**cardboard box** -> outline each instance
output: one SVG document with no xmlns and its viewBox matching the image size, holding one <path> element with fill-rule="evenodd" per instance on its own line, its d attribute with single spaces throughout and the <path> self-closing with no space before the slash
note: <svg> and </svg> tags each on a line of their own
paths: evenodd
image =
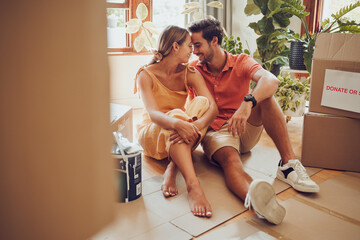
<svg viewBox="0 0 360 240">
<path fill-rule="evenodd" d="M 119 131 L 126 138 L 130 141 L 132 142 L 133 140 L 133 117 L 132 108 L 129 106 L 117 104 L 110 104 L 110 112 L 111 130 L 112 132 L 117 131 Z"/>
<path fill-rule="evenodd" d="M 343 71 L 360 73 L 360 34 L 352 34 L 336 33 L 332 34 L 328 33 L 324 33 L 319 35 L 316 42 L 312 68 L 311 89 L 310 96 L 309 111 L 314 112 L 330 114 L 360 119 L 360 113 L 324 106 L 321 105 L 322 95 L 324 87 L 324 81 L 326 69 L 340 70 Z M 358 79 L 359 83 L 359 89 L 355 89 L 358 94 L 359 101 L 354 101 L 353 104 L 360 104 L 360 79 Z"/>
<path fill-rule="evenodd" d="M 310 112 L 304 115 L 303 137 L 302 150 L 302 158 L 301 160 L 304 166 L 318 167 L 341 170 L 355 171 L 360 172 L 360 120 L 356 119 L 332 115 L 315 113 Z"/>
</svg>

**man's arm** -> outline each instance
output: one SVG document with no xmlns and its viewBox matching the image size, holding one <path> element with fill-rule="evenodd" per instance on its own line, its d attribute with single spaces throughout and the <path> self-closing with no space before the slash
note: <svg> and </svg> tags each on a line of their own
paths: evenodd
<svg viewBox="0 0 360 240">
<path fill-rule="evenodd" d="M 196 126 L 200 129 L 207 127 L 211 124 L 218 114 L 218 109 L 216 103 L 213 98 L 205 83 L 204 79 L 201 74 L 201 73 L 196 70 L 197 71 L 193 72 L 188 71 L 188 83 L 194 90 L 196 92 L 196 96 L 202 96 L 206 97 L 209 101 L 209 108 L 203 116 L 194 122 Z"/>
<path fill-rule="evenodd" d="M 272 97 L 275 93 L 277 89 L 280 82 L 273 74 L 263 69 L 261 69 L 254 73 L 252 80 L 258 82 L 252 94 L 258 103 L 268 98 Z M 253 105 L 251 101 L 247 102 L 243 101 L 233 116 L 229 119 L 228 124 L 228 131 L 232 133 L 233 136 L 240 135 L 245 132 L 246 122 L 250 116 Z"/>
<path fill-rule="evenodd" d="M 257 84 L 252 94 L 255 98 L 258 103 L 264 100 L 265 99 L 272 97 L 275 93 L 277 89 L 280 82 L 274 75 L 266 70 L 262 69 L 261 69 L 254 73 L 252 80 L 256 82 Z"/>
</svg>

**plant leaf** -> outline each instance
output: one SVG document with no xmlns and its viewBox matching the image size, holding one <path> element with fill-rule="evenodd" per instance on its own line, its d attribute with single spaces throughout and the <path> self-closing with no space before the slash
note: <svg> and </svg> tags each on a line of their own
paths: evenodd
<svg viewBox="0 0 360 240">
<path fill-rule="evenodd" d="M 268 18 L 265 16 L 260 20 L 258 21 L 258 25 L 260 33 L 265 34 L 269 34 L 273 32 L 275 28 L 274 27 L 273 23 L 272 22 L 272 18 Z"/>
<path fill-rule="evenodd" d="M 134 43 L 134 47 L 137 52 L 139 52 L 144 48 L 146 39 L 145 33 L 142 31 L 140 35 L 136 38 L 135 37 Z"/>
<path fill-rule="evenodd" d="M 195 21 L 199 20 L 203 18 L 203 14 L 199 11 L 193 14 L 193 20 Z"/>
<path fill-rule="evenodd" d="M 149 21 L 147 21 L 143 23 L 143 26 L 153 34 L 159 35 L 159 32 L 155 25 L 151 22 Z"/>
<path fill-rule="evenodd" d="M 142 23 L 139 19 L 135 18 L 134 19 L 130 19 L 126 24 L 126 33 L 133 34 L 131 33 L 136 33 L 139 29 Z"/>
<path fill-rule="evenodd" d="M 189 2 L 185 4 L 184 3 L 184 8 L 187 8 L 185 9 L 190 8 L 201 6 L 200 5 L 200 3 L 198 2 Z"/>
<path fill-rule="evenodd" d="M 201 7 L 192 7 L 194 8 L 190 8 L 180 13 L 183 14 L 187 14 L 192 12 L 195 11 Z"/>
<path fill-rule="evenodd" d="M 338 19 L 340 18 L 349 12 L 356 8 L 360 6 L 360 1 L 355 2 L 357 3 L 351 4 L 342 8 L 336 13 L 331 15 L 333 18 Z"/>
<path fill-rule="evenodd" d="M 339 31 L 340 32 L 345 32 L 356 33 L 360 33 L 360 29 L 359 25 L 342 25 L 344 26 L 340 26 Z"/>
<path fill-rule="evenodd" d="M 219 1 L 213 1 L 209 3 L 208 2 L 207 6 L 218 8 L 223 8 L 223 4 Z"/>
<path fill-rule="evenodd" d="M 217 19 L 215 17 L 211 15 L 208 15 L 205 17 L 215 20 Z"/>
<path fill-rule="evenodd" d="M 280 7 L 282 3 L 282 1 L 280 0 L 269 0 L 268 3 L 268 7 L 270 11 L 273 11 L 279 8 L 280 8 Z"/>
<path fill-rule="evenodd" d="M 247 16 L 256 15 L 260 14 L 261 12 L 260 8 L 255 4 L 253 0 L 247 0 L 247 5 L 245 7 L 244 12 Z"/>
<path fill-rule="evenodd" d="M 268 11 L 268 7 L 267 6 L 268 0 L 253 0 L 256 5 L 261 9 L 261 13 L 264 15 L 266 15 L 267 11 Z"/>
<path fill-rule="evenodd" d="M 248 26 L 253 29 L 254 29 L 255 33 L 259 35 L 261 35 L 259 28 L 258 23 L 254 22 L 250 22 Z"/>
<path fill-rule="evenodd" d="M 148 38 L 147 36 L 145 39 L 144 46 L 149 50 L 154 49 L 156 46 L 156 39 L 152 36 Z"/>
<path fill-rule="evenodd" d="M 148 15 L 148 10 L 145 4 L 144 3 L 140 3 L 137 8 L 136 10 L 136 14 L 137 18 L 143 21 L 144 20 L 145 20 Z"/>
<path fill-rule="evenodd" d="M 287 27 L 290 23 L 290 19 L 289 18 L 293 15 L 286 13 L 279 13 L 274 15 L 273 14 L 273 18 L 278 25 L 283 28 Z"/>
</svg>

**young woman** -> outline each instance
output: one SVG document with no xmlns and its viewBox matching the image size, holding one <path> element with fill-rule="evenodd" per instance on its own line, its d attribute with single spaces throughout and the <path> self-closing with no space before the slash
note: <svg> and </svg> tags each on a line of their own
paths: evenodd
<svg viewBox="0 0 360 240">
<path fill-rule="evenodd" d="M 218 113 L 216 104 L 206 86 L 200 73 L 187 65 L 193 48 L 190 36 L 186 29 L 175 26 L 168 26 L 161 34 L 158 47 L 150 64 L 139 69 L 136 79 L 140 93 L 146 109 L 142 122 L 138 127 L 138 141 L 144 149 L 145 155 L 158 160 L 168 158 L 170 162 L 164 174 L 164 181 L 161 188 L 165 197 L 170 197 L 177 194 L 176 181 L 177 168 L 181 172 L 186 182 L 188 193 L 188 199 L 191 210 L 195 216 L 204 216 L 209 217 L 213 214 L 211 208 L 205 196 L 195 173 L 191 153 L 195 149 L 206 132 L 207 128 L 212 122 Z M 197 96 L 185 106 L 190 86 L 195 91 Z"/>
</svg>

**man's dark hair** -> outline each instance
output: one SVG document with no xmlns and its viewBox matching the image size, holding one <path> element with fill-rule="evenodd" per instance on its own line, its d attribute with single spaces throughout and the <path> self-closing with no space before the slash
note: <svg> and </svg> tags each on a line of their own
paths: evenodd
<svg viewBox="0 0 360 240">
<path fill-rule="evenodd" d="M 203 20 L 194 21 L 188 29 L 191 33 L 197 33 L 202 31 L 202 37 L 209 42 L 213 39 L 215 35 L 218 39 L 218 44 L 221 45 L 222 43 L 223 36 L 224 34 L 221 25 L 219 21 L 215 19 L 201 19 Z"/>
</svg>

